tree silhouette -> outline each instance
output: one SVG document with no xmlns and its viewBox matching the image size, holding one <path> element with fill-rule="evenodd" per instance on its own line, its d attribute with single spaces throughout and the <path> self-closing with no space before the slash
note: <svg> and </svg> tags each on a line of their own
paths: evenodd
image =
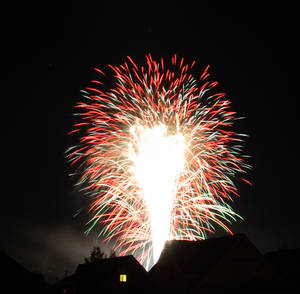
<svg viewBox="0 0 300 294">
<path fill-rule="evenodd" d="M 106 258 L 111 258 L 116 257 L 115 253 L 113 252 L 112 252 L 109 254 L 107 254 L 104 252 L 102 250 L 99 246 L 97 246 L 92 249 L 92 250 L 89 257 L 84 259 L 85 263 L 88 264 L 97 262 L 102 260 Z"/>
</svg>

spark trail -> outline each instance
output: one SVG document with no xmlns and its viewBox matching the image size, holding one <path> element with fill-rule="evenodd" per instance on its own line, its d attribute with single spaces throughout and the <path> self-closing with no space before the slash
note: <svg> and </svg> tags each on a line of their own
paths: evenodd
<svg viewBox="0 0 300 294">
<path fill-rule="evenodd" d="M 214 233 L 216 224 L 232 233 L 225 223 L 235 221 L 238 216 L 229 205 L 232 195 L 239 195 L 233 180 L 249 168 L 242 153 L 242 134 L 236 134 L 232 129 L 233 122 L 237 119 L 235 113 L 230 108 L 230 102 L 223 93 L 211 93 L 218 83 L 209 81 L 208 66 L 197 80 L 191 72 L 195 62 L 189 65 L 180 60 L 174 55 L 169 66 L 165 65 L 164 60 L 154 61 L 149 53 L 146 57 L 146 65 L 139 67 L 128 56 L 128 61 L 118 66 L 110 66 L 114 73 L 115 85 L 106 91 L 105 86 L 98 80 L 92 81 L 92 86 L 83 91 L 85 101 L 78 103 L 80 122 L 74 125 L 74 130 L 69 133 L 83 132 L 79 145 L 71 147 L 67 152 L 67 157 L 72 165 L 77 165 L 78 180 L 77 184 L 83 192 L 93 199 L 90 208 L 91 217 L 89 231 L 100 221 L 102 229 L 100 233 L 106 237 L 106 241 L 114 240 L 114 250 L 120 255 L 133 254 L 148 270 L 159 257 L 167 239 L 187 240 L 205 239 L 208 233 Z M 101 75 L 106 76 L 101 70 L 96 69 Z"/>
</svg>

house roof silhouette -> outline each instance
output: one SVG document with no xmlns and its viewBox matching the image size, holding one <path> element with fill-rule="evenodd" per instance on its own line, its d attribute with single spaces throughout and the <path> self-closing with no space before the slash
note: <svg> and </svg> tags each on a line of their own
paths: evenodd
<svg viewBox="0 0 300 294">
<path fill-rule="evenodd" d="M 130 256 L 108 258 L 95 261 L 95 262 L 83 264 L 79 264 L 71 280 L 66 280 L 62 281 L 61 286 L 68 286 L 68 283 L 72 284 L 76 283 L 76 293 L 93 293 L 106 290 L 116 291 L 121 293 L 126 292 L 133 292 L 145 285 L 147 278 L 147 272 L 134 257 L 130 255 Z M 122 275 L 124 280 L 120 279 Z"/>
<path fill-rule="evenodd" d="M 288 284 L 292 286 L 296 289 L 298 287 L 299 283 L 298 284 L 299 276 L 300 253 L 300 248 L 296 248 L 292 249 L 283 249 L 265 254 L 265 258 L 276 271 Z"/>
<path fill-rule="evenodd" d="M 167 242 L 163 251 L 158 261 L 151 270 L 152 272 L 156 271 L 160 267 L 161 263 L 171 263 L 177 267 L 181 271 L 187 273 L 196 273 L 202 275 L 209 270 L 209 268 L 214 266 L 223 255 L 238 242 L 245 242 L 245 236 L 239 234 L 233 236 L 217 238 L 213 238 L 205 240 L 197 241 L 183 241 L 175 240 Z"/>
<path fill-rule="evenodd" d="M 26 277 L 30 275 L 30 273 L 27 269 L 10 257 L 5 253 L 1 251 L 0 252 L 0 259 L 1 267 L 4 268 L 5 268 L 5 272 L 2 274 L 5 274 L 5 276 L 9 276 L 12 275 L 20 277 Z"/>
<path fill-rule="evenodd" d="M 45 293 L 49 290 L 48 286 L 44 281 L 42 275 L 33 273 L 28 270 L 23 266 L 19 263 L 10 257 L 4 252 L 0 251 L 1 276 L 1 285 L 4 289 L 6 288 L 8 292 L 13 293 L 27 292 L 34 293 Z"/>
<path fill-rule="evenodd" d="M 263 256 L 244 234 L 237 234 L 235 235 L 208 239 L 200 241 L 168 241 L 158 261 L 149 272 L 152 281 L 156 283 L 156 287 L 164 289 L 173 288 L 175 292 L 185 291 L 190 292 L 194 289 L 210 289 L 213 287 L 222 287 L 249 283 L 251 280 L 260 279 L 277 279 L 276 273 L 265 261 Z"/>
<path fill-rule="evenodd" d="M 88 274 L 90 276 L 94 274 L 92 273 L 95 273 L 99 276 L 100 273 L 102 276 L 110 275 L 115 272 L 119 272 L 118 273 L 124 269 L 124 270 L 129 267 L 132 266 L 136 268 L 141 272 L 145 274 L 146 274 L 146 271 L 132 255 L 127 256 L 102 259 L 92 263 L 80 264 L 78 266 L 76 270 L 76 274 L 79 275 L 84 275 Z"/>
<path fill-rule="evenodd" d="M 167 241 L 167 242 L 158 261 L 151 270 L 151 272 L 159 271 L 162 264 L 171 264 L 182 272 L 189 273 L 195 273 L 203 275 L 221 259 L 227 251 L 231 249 L 236 244 L 241 243 L 245 243 L 249 246 L 251 246 L 256 249 L 244 234 L 237 234 L 235 235 L 208 239 L 197 241 L 185 241 L 177 240 Z"/>
</svg>

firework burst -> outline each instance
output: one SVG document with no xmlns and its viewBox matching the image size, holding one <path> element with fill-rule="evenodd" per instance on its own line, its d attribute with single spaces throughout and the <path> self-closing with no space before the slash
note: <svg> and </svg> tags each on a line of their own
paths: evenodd
<svg viewBox="0 0 300 294">
<path fill-rule="evenodd" d="M 231 127 L 236 117 L 235 112 L 230 110 L 230 101 L 226 99 L 224 93 L 209 93 L 218 83 L 209 81 L 208 66 L 197 80 L 190 72 L 196 62 L 189 65 L 173 56 L 170 66 L 166 67 L 163 59 L 158 62 L 152 59 L 151 55 L 146 55 L 146 66 L 138 67 L 129 56 L 128 61 L 119 66 L 110 66 L 114 73 L 115 83 L 111 89 L 104 90 L 104 85 L 98 80 L 92 81 L 93 86 L 83 91 L 86 102 L 80 102 L 75 106 L 82 110 L 78 113 L 80 120 L 71 133 L 84 132 L 79 145 L 71 148 L 67 151 L 67 156 L 72 165 L 77 164 L 79 177 L 77 184 L 83 192 L 93 199 L 89 210 L 92 215 L 88 231 L 100 222 L 102 229 L 100 233 L 106 237 L 106 241 L 114 240 L 114 251 L 120 255 L 132 254 L 148 269 L 158 258 L 167 239 L 187 240 L 206 239 L 207 234 L 215 231 L 216 224 L 231 232 L 224 222 L 230 222 L 239 217 L 228 204 L 233 194 L 238 195 L 233 179 L 249 167 L 245 162 L 241 150 L 242 135 L 234 132 Z M 106 76 L 101 70 L 96 69 L 101 75 Z"/>
</svg>

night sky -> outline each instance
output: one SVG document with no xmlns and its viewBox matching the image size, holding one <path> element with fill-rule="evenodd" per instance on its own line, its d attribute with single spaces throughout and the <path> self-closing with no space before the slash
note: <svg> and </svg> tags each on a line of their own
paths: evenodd
<svg viewBox="0 0 300 294">
<path fill-rule="evenodd" d="M 197 63 L 193 73 L 199 77 L 207 64 L 211 65 L 211 78 L 221 82 L 217 90 L 226 92 L 234 110 L 245 119 L 236 126 L 239 132 L 248 134 L 245 151 L 252 157 L 248 161 L 253 167 L 247 178 L 253 183 L 253 187 L 237 182 L 241 198 L 234 198 L 233 209 L 245 218 L 231 227 L 234 233 L 244 232 L 262 253 L 279 249 L 300 247 L 299 221 L 298 214 L 300 201 L 298 192 L 299 178 L 299 89 L 300 48 L 298 15 L 296 6 L 282 6 L 278 0 L 262 7 L 259 0 L 234 5 L 227 1 L 220 6 L 219 2 L 184 1 L 180 4 L 142 1 L 136 6 L 127 1 L 91 4 L 35 4 L 28 2 L 22 6 L 12 5 L 2 10 L 1 39 L 1 127 L 1 149 L 2 185 L 0 213 L 1 240 L 0 249 L 32 271 L 41 273 L 50 281 L 72 272 L 97 243 L 96 230 L 89 236 L 84 235 L 87 217 L 84 211 L 78 217 L 74 217 L 77 211 L 86 206 L 86 200 L 73 188 L 74 180 L 68 176 L 71 170 L 63 155 L 66 149 L 76 143 L 75 137 L 66 136 L 75 122 L 73 105 L 81 98 L 80 90 L 87 86 L 89 81 L 99 77 L 93 68 L 98 67 L 108 72 L 107 64 L 118 65 L 129 55 L 139 66 L 143 64 L 145 54 L 151 52 L 154 58 L 169 58 L 175 53 L 190 63 L 195 59 Z M 225 235 L 220 227 L 216 236 Z"/>
</svg>

